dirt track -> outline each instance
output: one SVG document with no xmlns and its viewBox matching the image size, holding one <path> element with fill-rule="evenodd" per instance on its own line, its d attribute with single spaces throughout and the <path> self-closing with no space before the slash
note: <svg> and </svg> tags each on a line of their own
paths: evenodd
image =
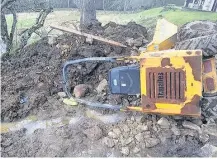
<svg viewBox="0 0 217 159">
<path fill-rule="evenodd" d="M 66 60 L 97 56 L 99 57 L 138 54 L 138 47 L 146 45 L 148 36 L 145 28 L 134 23 L 130 23 L 126 26 L 122 26 L 111 23 L 102 28 L 93 28 L 92 32 L 111 39 L 124 43 L 130 38 L 137 39 L 137 43 L 133 47 L 129 47 L 124 49 L 107 45 L 96 41 L 91 45 L 85 42 L 85 38 L 69 35 L 62 35 L 52 44 L 48 44 L 48 40 L 44 39 L 27 47 L 14 56 L 9 57 L 5 56 L 2 60 L 2 75 L 1 79 L 2 83 L 2 96 L 1 121 L 6 122 L 19 121 L 30 115 L 35 115 L 39 121 L 44 120 L 54 119 L 65 116 L 70 117 L 82 117 L 79 121 L 73 124 L 63 122 L 63 126 L 39 129 L 30 134 L 26 128 L 15 132 L 9 132 L 1 135 L 2 156 L 16 156 L 23 157 L 32 156 L 49 157 L 56 156 L 60 157 L 65 156 L 83 156 L 104 157 L 112 156 L 116 157 L 121 156 L 137 156 L 146 157 L 150 156 L 154 157 L 161 156 L 211 156 L 216 155 L 216 148 L 212 151 L 212 147 L 208 146 L 210 154 L 203 154 L 201 147 L 209 143 L 213 146 L 217 146 L 217 136 L 210 131 L 217 129 L 215 122 L 206 124 L 199 119 L 192 120 L 191 118 L 165 117 L 153 115 L 143 115 L 139 113 L 128 113 L 122 117 L 122 121 L 109 122 L 105 124 L 95 116 L 99 116 L 111 114 L 116 114 L 116 112 L 105 110 L 98 110 L 88 117 L 86 111 L 90 110 L 83 106 L 73 107 L 67 106 L 62 103 L 62 98 L 56 93 L 63 92 L 61 72 L 62 65 Z M 122 104 L 124 105 L 135 104 L 139 102 L 135 96 L 121 96 L 109 95 L 108 88 L 103 88 L 102 92 L 97 92 L 94 88 L 98 87 L 99 83 L 107 78 L 107 73 L 109 69 L 118 65 L 109 63 L 103 64 L 90 63 L 77 66 L 69 70 L 71 82 L 72 91 L 77 84 L 86 84 L 92 87 L 85 95 L 92 100 L 113 104 Z M 184 121 L 191 120 L 190 124 Z M 209 131 L 203 129 L 207 126 Z"/>
</svg>

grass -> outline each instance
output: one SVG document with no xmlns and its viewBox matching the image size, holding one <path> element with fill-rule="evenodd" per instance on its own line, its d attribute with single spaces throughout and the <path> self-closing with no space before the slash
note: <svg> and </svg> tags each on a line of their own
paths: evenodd
<svg viewBox="0 0 217 159">
<path fill-rule="evenodd" d="M 217 21 L 217 13 L 211 12 L 194 11 L 190 11 L 182 10 L 177 8 L 174 12 L 173 10 L 163 11 L 162 13 L 163 7 L 158 7 L 160 8 L 155 8 L 147 10 L 140 11 L 134 12 L 128 12 L 106 11 L 97 11 L 97 19 L 104 25 L 110 21 L 117 22 L 115 23 L 121 24 L 125 24 L 131 21 L 133 21 L 137 22 L 137 23 L 149 28 L 154 28 L 159 15 L 161 15 L 169 21 L 179 26 L 180 26 L 188 22 L 190 22 L 196 20 L 206 20 Z M 62 26 L 71 27 L 72 23 L 76 22 L 76 24 L 79 24 L 80 14 L 78 9 L 63 9 L 59 10 L 55 9 L 52 13 L 49 14 L 45 22 L 45 28 L 51 24 L 64 25 Z M 18 20 L 17 27 L 17 33 L 19 34 L 22 30 L 27 28 L 31 26 L 35 23 L 35 20 L 39 13 L 33 12 L 29 13 L 18 13 L 17 16 Z M 10 30 L 13 20 L 12 15 L 7 15 L 6 18 L 8 23 L 8 27 Z M 34 34 L 30 40 L 29 39 L 30 43 L 31 43 L 40 39 L 40 37 Z"/>
<path fill-rule="evenodd" d="M 186 11 L 179 9 L 175 11 L 172 10 L 161 12 L 163 8 L 159 7 L 160 8 L 155 8 L 143 11 L 135 12 L 136 13 L 128 12 L 124 13 L 124 12 L 102 11 L 97 11 L 97 16 L 98 20 L 104 24 L 108 23 L 109 21 L 113 21 L 120 24 L 125 24 L 129 22 L 130 21 L 134 21 L 145 26 L 150 24 L 150 19 L 157 19 L 158 16 L 161 15 L 167 19 L 169 21 L 179 26 L 180 26 L 188 22 L 196 20 L 206 20 L 217 21 L 217 13 L 212 12 L 190 11 Z M 69 21 L 79 21 L 80 15 L 79 11 L 76 9 L 74 10 L 56 10 L 47 17 L 46 24 L 44 25 L 48 25 L 53 23 L 58 24 L 63 23 Z M 36 16 L 37 17 L 38 13 L 19 13 L 18 16 L 18 21 L 17 28 L 20 29 L 27 28 L 31 26 L 35 21 Z M 12 17 L 13 16 L 9 15 L 7 17 L 7 21 L 9 25 L 10 27 L 12 23 Z"/>
</svg>

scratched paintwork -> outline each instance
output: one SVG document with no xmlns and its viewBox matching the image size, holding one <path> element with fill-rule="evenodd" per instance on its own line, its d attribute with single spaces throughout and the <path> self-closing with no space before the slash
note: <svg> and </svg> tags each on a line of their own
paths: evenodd
<svg viewBox="0 0 217 159">
<path fill-rule="evenodd" d="M 141 56 L 135 57 L 140 63 L 140 72 L 141 96 L 142 100 L 141 107 L 127 107 L 131 110 L 153 113 L 170 114 L 176 114 L 196 116 L 200 116 L 201 112 L 199 104 L 202 96 L 202 52 L 199 50 L 168 50 L 166 51 L 153 52 L 145 53 L 141 53 Z M 147 84 L 147 70 L 151 68 L 164 69 L 182 71 L 185 73 L 184 96 L 183 100 L 177 100 L 175 103 L 174 100 L 168 100 L 164 101 L 160 100 L 153 100 L 148 98 L 148 92 L 150 88 Z M 160 54 L 160 57 L 155 55 Z M 191 59 L 195 59 L 194 61 Z"/>
</svg>

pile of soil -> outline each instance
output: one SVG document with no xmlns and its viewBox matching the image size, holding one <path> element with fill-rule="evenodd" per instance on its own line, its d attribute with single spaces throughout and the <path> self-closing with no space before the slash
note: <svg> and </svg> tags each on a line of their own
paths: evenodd
<svg viewBox="0 0 217 159">
<path fill-rule="evenodd" d="M 62 105 L 62 103 L 56 93 L 63 91 L 62 84 L 62 78 L 61 74 L 63 63 L 68 60 L 90 57 L 128 56 L 130 55 L 132 50 L 130 47 L 124 48 L 109 45 L 101 42 L 95 41 L 91 44 L 86 43 L 84 37 L 65 34 L 58 37 L 55 43 L 51 44 L 48 43 L 48 39 L 45 38 L 35 43 L 28 46 L 20 51 L 20 52 L 13 55 L 6 55 L 2 57 L 1 70 L 2 77 L 1 78 L 2 83 L 1 87 L 2 91 L 2 97 L 1 102 L 2 106 L 1 117 L 1 121 L 14 121 L 26 117 L 28 114 L 41 116 L 43 118 L 47 118 L 60 115 L 66 115 Z M 121 64 L 103 63 L 86 63 L 69 68 L 69 77 L 72 90 L 77 84 L 85 84 L 90 85 L 96 88 L 102 79 L 107 79 L 107 74 L 110 69 Z M 97 34 L 98 29 L 98 35 L 126 44 L 127 39 L 132 38 L 142 38 L 146 39 L 148 37 L 146 28 L 133 22 L 131 22 L 126 25 L 118 25 L 114 23 L 110 23 L 103 27 L 94 28 L 90 28 L 89 33 Z M 97 101 L 115 104 L 120 104 L 124 102 L 128 105 L 137 99 L 134 97 L 110 96 L 107 88 L 103 93 L 97 95 L 95 90 L 93 88 L 86 96 L 92 96 Z M 134 51 L 139 48 L 134 47 Z"/>
</svg>

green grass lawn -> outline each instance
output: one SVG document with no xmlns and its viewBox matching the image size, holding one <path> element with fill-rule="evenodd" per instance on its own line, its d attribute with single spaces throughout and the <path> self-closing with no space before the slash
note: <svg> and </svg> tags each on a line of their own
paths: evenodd
<svg viewBox="0 0 217 159">
<path fill-rule="evenodd" d="M 97 19 L 104 25 L 110 21 L 117 22 L 115 23 L 121 24 L 125 24 L 131 21 L 134 21 L 148 28 L 154 28 L 159 15 L 161 15 L 169 21 L 179 26 L 180 26 L 188 22 L 190 22 L 196 20 L 206 20 L 217 21 L 217 13 L 212 12 L 190 11 L 183 10 L 179 9 L 166 11 L 163 11 L 162 13 L 163 7 L 158 7 L 160 8 L 155 8 L 147 10 L 143 10 L 135 12 L 128 12 L 106 11 L 97 11 Z M 69 27 L 73 26 L 71 24 L 75 22 L 79 25 L 80 14 L 78 9 L 63 9 L 59 10 L 55 9 L 52 13 L 49 14 L 45 22 L 45 27 L 46 27 L 52 24 L 60 25 L 68 27 Z M 22 30 L 27 28 L 31 26 L 35 23 L 35 20 L 39 13 L 40 12 L 32 12 L 30 13 L 18 13 L 17 15 L 18 21 L 17 25 L 18 35 L 21 30 Z M 10 30 L 12 23 L 12 15 L 7 15 L 6 18 L 8 23 L 8 27 Z M 41 38 L 37 35 L 33 35 L 31 40 L 29 41 L 36 41 Z"/>
<path fill-rule="evenodd" d="M 212 12 L 190 11 L 186 11 L 179 9 L 175 11 L 172 10 L 161 12 L 163 8 L 161 7 L 159 8 L 154 8 L 149 10 L 134 12 L 135 13 L 129 12 L 124 12 L 102 11 L 97 11 L 97 16 L 98 20 L 104 24 L 108 23 L 109 21 L 113 21 L 120 24 L 125 24 L 129 22 L 130 21 L 134 21 L 144 26 L 152 26 L 151 23 L 153 23 L 157 19 L 159 15 L 161 15 L 167 19 L 169 21 L 179 26 L 180 26 L 188 22 L 196 20 L 206 20 L 217 21 L 217 13 Z M 44 25 L 48 25 L 53 23 L 57 24 L 66 22 L 67 21 L 75 20 L 79 21 L 80 14 L 78 10 L 77 9 L 73 10 L 69 10 L 56 10 L 47 17 L 46 24 Z M 39 13 L 19 13 L 18 16 L 18 21 L 17 28 L 20 29 L 27 28 L 33 24 L 34 24 L 35 20 L 35 19 Z M 7 19 L 9 26 L 11 26 L 12 22 L 12 16 L 8 14 Z"/>
</svg>

